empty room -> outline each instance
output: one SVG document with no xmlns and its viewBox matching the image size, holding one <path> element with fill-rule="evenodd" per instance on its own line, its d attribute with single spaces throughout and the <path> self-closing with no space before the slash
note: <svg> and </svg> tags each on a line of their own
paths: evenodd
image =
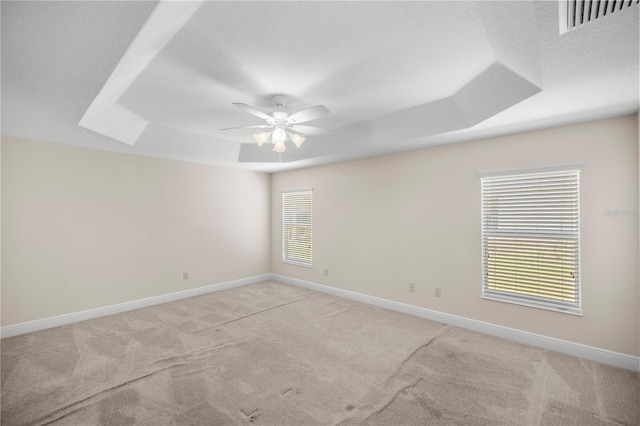
<svg viewBox="0 0 640 426">
<path fill-rule="evenodd" d="M 1 1 L 0 278 L 1 425 L 8 425 L 563 425 L 640 425 L 640 231 L 639 0 L 455 1 Z"/>
</svg>

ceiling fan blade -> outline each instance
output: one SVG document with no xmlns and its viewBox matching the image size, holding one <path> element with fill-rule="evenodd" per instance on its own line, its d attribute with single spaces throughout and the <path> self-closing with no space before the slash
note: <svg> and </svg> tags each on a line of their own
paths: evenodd
<svg viewBox="0 0 640 426">
<path fill-rule="evenodd" d="M 273 118 L 267 114 L 252 107 L 243 103 L 233 103 L 233 105 L 251 114 L 261 118 L 265 120 L 270 120 Z"/>
<path fill-rule="evenodd" d="M 252 125 L 254 126 L 249 126 L 237 127 L 218 129 L 221 131 L 232 130 L 241 129 L 245 129 L 264 128 L 270 128 L 273 126 L 265 125 Z"/>
<path fill-rule="evenodd" d="M 308 108 L 295 113 L 288 117 L 288 120 L 292 123 L 301 123 L 313 120 L 321 117 L 329 113 L 328 109 L 322 105 L 318 105 L 313 107 Z"/>
<path fill-rule="evenodd" d="M 329 132 L 327 130 L 315 127 L 303 125 L 292 125 L 290 128 L 291 130 L 302 134 L 309 135 L 323 135 L 325 134 Z"/>
</svg>

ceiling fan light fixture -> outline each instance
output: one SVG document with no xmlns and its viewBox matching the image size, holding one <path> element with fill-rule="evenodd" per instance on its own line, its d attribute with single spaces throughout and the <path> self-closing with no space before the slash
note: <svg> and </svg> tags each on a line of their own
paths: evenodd
<svg viewBox="0 0 640 426">
<path fill-rule="evenodd" d="M 305 141 L 307 139 L 298 134 L 294 133 L 293 133 L 291 134 L 290 135 L 292 141 L 293 141 L 297 148 L 301 148 L 300 147 Z"/>
<path fill-rule="evenodd" d="M 268 139 L 270 135 L 270 133 L 266 132 L 261 132 L 263 133 L 254 134 L 253 137 L 258 146 L 262 146 Z"/>
</svg>

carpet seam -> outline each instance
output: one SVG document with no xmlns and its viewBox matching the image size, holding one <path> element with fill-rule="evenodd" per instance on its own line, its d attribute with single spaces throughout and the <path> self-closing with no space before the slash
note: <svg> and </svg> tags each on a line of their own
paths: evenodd
<svg viewBox="0 0 640 426">
<path fill-rule="evenodd" d="M 449 327 L 446 325 L 442 325 L 437 334 L 431 338 L 428 342 L 419 346 L 413 351 L 403 360 L 395 371 L 386 379 L 385 378 L 384 384 L 387 384 L 395 378 L 395 377 L 402 369 L 411 358 L 420 350 L 427 347 L 435 341 L 435 339 L 441 336 L 444 328 Z"/>
<path fill-rule="evenodd" d="M 59 417 L 53 419 L 47 420 L 47 418 L 54 416 L 72 407 L 89 401 L 101 395 L 123 387 L 131 383 L 148 378 L 153 375 L 183 364 L 174 364 L 158 370 L 151 372 L 139 377 L 134 378 L 123 383 L 118 384 L 102 390 L 58 409 L 42 417 L 35 419 L 28 423 L 33 425 L 38 424 L 45 426 L 65 418 L 86 407 L 86 405 L 82 405 Z M 44 421 L 46 423 L 40 423 Z"/>
</svg>

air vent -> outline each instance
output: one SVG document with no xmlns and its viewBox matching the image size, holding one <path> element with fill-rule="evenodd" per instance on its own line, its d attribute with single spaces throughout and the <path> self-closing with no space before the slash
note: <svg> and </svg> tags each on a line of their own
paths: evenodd
<svg viewBox="0 0 640 426">
<path fill-rule="evenodd" d="M 560 35 L 577 28 L 585 24 L 628 9 L 633 6 L 639 4 L 640 0 L 559 0 L 559 25 Z"/>
</svg>

